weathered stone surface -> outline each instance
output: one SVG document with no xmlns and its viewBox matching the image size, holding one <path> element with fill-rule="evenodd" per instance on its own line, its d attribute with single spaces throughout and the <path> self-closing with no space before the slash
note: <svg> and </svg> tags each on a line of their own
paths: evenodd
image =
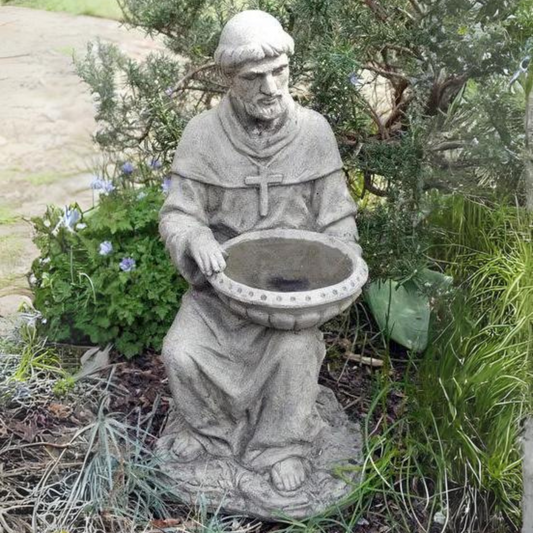
<svg viewBox="0 0 533 533">
<path fill-rule="evenodd" d="M 314 111 L 299 106 L 290 96 L 288 67 L 295 43 L 272 16 L 260 11 L 245 11 L 232 18 L 223 30 L 215 58 L 228 82 L 229 90 L 218 106 L 193 118 L 184 131 L 175 154 L 171 189 L 161 212 L 160 232 L 175 264 L 191 286 L 163 343 L 163 354 L 176 411 L 157 447 L 163 458 L 162 469 L 183 499 L 193 504 L 203 498 L 211 508 L 273 520 L 283 515 L 302 518 L 336 504 L 352 487 L 334 475 L 334 466 L 359 462 L 361 446 L 358 428 L 347 420 L 331 392 L 318 387 L 318 374 L 325 355 L 325 343 L 317 326 L 352 304 L 368 276 L 357 240 L 356 207 L 348 191 L 335 138 L 327 121 Z M 352 468 L 351 481 L 357 481 L 358 470 Z"/>
<path fill-rule="evenodd" d="M 333 394 L 329 389 L 321 387 L 317 402 L 318 412 L 327 425 L 320 433 L 306 459 L 309 474 L 305 482 L 298 490 L 290 492 L 278 491 L 273 487 L 268 473 L 257 473 L 242 466 L 233 458 L 214 457 L 203 454 L 192 462 L 186 463 L 177 461 L 171 450 L 175 433 L 181 431 L 179 418 L 173 418 L 167 429 L 167 433 L 158 441 L 158 452 L 163 465 L 162 470 L 169 480 L 169 485 L 180 498 L 192 505 L 198 505 L 201 501 L 209 510 L 248 515 L 268 520 L 278 517 L 303 518 L 323 511 L 338 504 L 361 480 L 362 441 L 358 425 L 350 421 L 341 409 Z M 342 476 L 334 473 L 337 468 L 342 471 Z"/>
</svg>

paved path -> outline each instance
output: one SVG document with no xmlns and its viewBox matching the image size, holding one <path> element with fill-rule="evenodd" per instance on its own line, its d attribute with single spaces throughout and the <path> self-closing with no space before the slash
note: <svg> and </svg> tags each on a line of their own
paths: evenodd
<svg viewBox="0 0 533 533">
<path fill-rule="evenodd" d="M 92 143 L 91 136 L 95 129 L 93 102 L 86 86 L 76 75 L 72 60 L 72 53 L 83 56 L 88 41 L 99 38 L 104 42 L 112 42 L 132 58 L 141 59 L 151 52 L 162 48 L 161 44 L 147 38 L 139 31 L 129 31 L 117 22 L 104 19 L 5 6 L 0 9 L 0 316 L 12 312 L 29 293 L 25 275 L 37 253 L 31 241 L 31 225 L 23 219 L 43 213 L 48 204 L 63 205 L 77 200 L 84 208 L 92 204 L 92 195 L 88 186 L 98 159 L 98 152 Z"/>
</svg>

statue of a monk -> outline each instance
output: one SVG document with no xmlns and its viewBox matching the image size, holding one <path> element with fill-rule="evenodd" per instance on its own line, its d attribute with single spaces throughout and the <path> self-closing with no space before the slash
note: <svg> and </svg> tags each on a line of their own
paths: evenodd
<svg viewBox="0 0 533 533">
<path fill-rule="evenodd" d="M 295 44 L 276 19 L 261 11 L 244 11 L 232 18 L 224 28 L 214 57 L 230 88 L 217 106 L 191 119 L 184 131 L 176 151 L 172 169 L 172 186 L 160 214 L 160 232 L 176 266 L 190 284 L 174 323 L 164 341 L 163 353 L 180 429 L 172 437 L 171 449 L 177 461 L 187 464 L 201 456 L 230 457 L 249 470 L 264 475 L 277 491 L 288 492 L 298 489 L 306 479 L 306 456 L 325 424 L 317 410 L 318 373 L 326 351 L 321 334 L 316 327 L 300 331 L 284 331 L 258 325 L 232 312 L 217 296 L 206 278 L 225 269 L 225 258 L 220 244 L 243 233 L 277 228 L 300 229 L 331 234 L 357 247 L 356 208 L 347 188 L 334 134 L 322 115 L 296 104 L 289 93 L 289 60 Z"/>
</svg>

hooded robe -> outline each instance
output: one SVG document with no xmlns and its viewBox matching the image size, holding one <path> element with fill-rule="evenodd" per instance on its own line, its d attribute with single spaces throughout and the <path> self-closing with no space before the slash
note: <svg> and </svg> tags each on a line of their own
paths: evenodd
<svg viewBox="0 0 533 533">
<path fill-rule="evenodd" d="M 260 472 L 291 456 L 305 457 L 312 443 L 324 426 L 315 406 L 318 390 L 318 373 L 325 354 L 322 333 L 316 327 L 300 331 L 283 331 L 252 323 L 231 311 L 217 296 L 190 255 L 189 244 L 207 232 L 220 243 L 247 232 L 277 228 L 296 229 L 330 233 L 357 246 L 356 208 L 347 188 L 341 169 L 342 163 L 333 133 L 327 122 L 321 115 L 290 100 L 285 122 L 275 133 L 254 137 L 246 132 L 233 109 L 230 97 L 226 95 L 218 106 L 193 118 L 184 131 L 173 160 L 171 189 L 160 213 L 160 232 L 175 265 L 191 286 L 184 296 L 178 313 L 164 341 L 163 354 L 180 428 L 185 426 L 211 455 L 233 457 L 246 467 Z M 260 191 L 257 176 L 272 182 L 266 190 Z"/>
</svg>

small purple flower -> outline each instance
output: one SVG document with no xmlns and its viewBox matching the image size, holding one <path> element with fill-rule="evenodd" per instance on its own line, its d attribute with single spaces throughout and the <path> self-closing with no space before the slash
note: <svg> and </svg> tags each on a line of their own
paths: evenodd
<svg viewBox="0 0 533 533">
<path fill-rule="evenodd" d="M 102 189 L 104 181 L 101 178 L 95 177 L 91 183 L 90 185 L 91 189 L 95 190 L 99 190 Z"/>
<path fill-rule="evenodd" d="M 128 258 L 123 258 L 119 265 L 120 269 L 125 272 L 130 272 L 135 269 L 136 265 L 136 263 L 134 259 L 130 257 L 126 257 Z"/>
<path fill-rule="evenodd" d="M 130 162 L 126 162 L 122 165 L 121 169 L 123 173 L 127 175 L 131 175 L 133 173 L 134 169 L 134 167 L 132 163 Z"/>
<path fill-rule="evenodd" d="M 174 93 L 174 89 L 171 87 L 169 87 L 165 89 L 165 93 L 168 97 L 172 97 Z"/>
<path fill-rule="evenodd" d="M 101 188 L 103 194 L 107 195 L 108 194 L 116 189 L 115 185 L 110 181 L 104 181 Z"/>
<path fill-rule="evenodd" d="M 111 242 L 109 241 L 103 241 L 99 246 L 99 254 L 103 256 L 109 255 L 109 254 L 113 252 L 113 246 Z"/>
<path fill-rule="evenodd" d="M 171 184 L 171 180 L 170 176 L 166 176 L 161 186 L 161 188 L 164 194 L 168 194 L 168 193 L 170 190 Z"/>
<path fill-rule="evenodd" d="M 156 159 L 152 159 L 150 163 L 150 167 L 154 170 L 158 170 L 162 165 L 161 161 L 160 161 Z"/>
</svg>

